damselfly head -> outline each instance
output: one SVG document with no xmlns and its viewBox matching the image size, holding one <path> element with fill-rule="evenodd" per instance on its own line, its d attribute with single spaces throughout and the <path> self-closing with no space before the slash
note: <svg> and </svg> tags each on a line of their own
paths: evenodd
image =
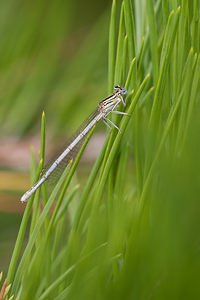
<svg viewBox="0 0 200 300">
<path fill-rule="evenodd" d="M 117 92 L 121 92 L 119 93 L 123 95 L 127 94 L 127 89 L 120 86 L 119 85 L 115 85 L 114 87 L 114 91 Z"/>
</svg>

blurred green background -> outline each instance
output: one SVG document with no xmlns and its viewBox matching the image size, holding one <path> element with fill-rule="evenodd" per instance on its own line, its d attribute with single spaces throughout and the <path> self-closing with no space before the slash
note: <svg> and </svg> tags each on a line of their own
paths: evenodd
<svg viewBox="0 0 200 300">
<path fill-rule="evenodd" d="M 109 17 L 109 1 L 94 2 L 90 1 L 33 1 L 2 1 L 0 30 L 1 42 L 0 52 L 1 80 L 1 104 L 0 109 L 1 135 L 19 135 L 29 134 L 39 127 L 39 121 L 42 111 L 45 109 L 52 134 L 71 132 L 92 105 L 93 98 L 103 89 L 106 94 L 105 88 L 107 69 L 107 48 Z M 77 116 L 76 107 L 80 108 Z"/>
<path fill-rule="evenodd" d="M 0 1 L 0 137 L 0 208 L 1 212 L 0 243 L 0 269 L 6 270 L 20 222 L 21 217 L 16 216 L 15 212 L 22 213 L 24 208 L 19 201 L 21 195 L 25 189 L 29 187 L 30 181 L 28 172 L 30 163 L 30 146 L 34 146 L 36 153 L 39 149 L 40 139 L 40 125 L 42 111 L 45 111 L 47 118 L 47 157 L 51 156 L 56 145 L 66 141 L 90 113 L 95 109 L 100 97 L 107 96 L 107 63 L 108 33 L 111 1 L 93 1 L 47 0 L 34 1 L 12 0 L 4 1 Z M 97 135 L 95 142 L 101 147 L 103 137 Z M 88 169 L 84 165 L 81 169 L 83 181 Z M 94 156 L 90 151 L 87 161 L 94 160 Z"/>
</svg>

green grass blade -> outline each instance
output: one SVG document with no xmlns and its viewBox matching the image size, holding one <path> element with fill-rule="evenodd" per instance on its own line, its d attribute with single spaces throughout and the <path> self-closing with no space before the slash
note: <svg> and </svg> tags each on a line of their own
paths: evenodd
<svg viewBox="0 0 200 300">
<path fill-rule="evenodd" d="M 154 10 L 154 5 L 153 1 L 147 1 L 147 8 L 149 23 L 150 36 L 151 50 L 152 61 L 153 67 L 153 71 L 154 85 L 156 85 L 158 78 L 159 61 L 158 58 L 158 52 L 157 31 L 156 20 Z"/>
<path fill-rule="evenodd" d="M 115 64 L 115 50 L 116 46 L 115 43 L 116 25 L 116 2 L 117 1 L 113 0 L 111 12 L 110 22 L 109 35 L 109 40 L 108 59 L 108 92 L 111 93 L 112 93 L 114 84 Z"/>
<path fill-rule="evenodd" d="M 124 6 L 122 2 L 120 17 L 119 32 L 117 46 L 116 60 L 115 67 L 115 76 L 114 83 L 116 84 L 120 84 L 122 79 L 123 61 L 124 39 L 125 37 L 124 14 Z"/>
</svg>

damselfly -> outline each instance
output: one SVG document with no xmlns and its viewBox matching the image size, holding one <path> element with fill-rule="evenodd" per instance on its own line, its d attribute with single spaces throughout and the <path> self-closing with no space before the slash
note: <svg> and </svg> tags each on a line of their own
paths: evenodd
<svg viewBox="0 0 200 300">
<path fill-rule="evenodd" d="M 60 164 L 65 160 L 67 156 L 71 154 L 79 143 L 96 124 L 102 119 L 106 125 L 110 128 L 110 126 L 106 123 L 108 122 L 120 131 L 118 127 L 112 122 L 107 118 L 108 114 L 112 112 L 113 113 L 127 115 L 126 113 L 118 111 L 113 111 L 121 102 L 125 107 L 125 102 L 122 95 L 127 94 L 127 90 L 117 84 L 114 88 L 114 93 L 108 97 L 99 102 L 97 110 L 93 113 L 87 122 L 80 128 L 82 128 L 63 152 L 53 163 L 43 176 L 22 196 L 21 201 L 26 202 L 32 195 L 49 177 Z"/>
</svg>

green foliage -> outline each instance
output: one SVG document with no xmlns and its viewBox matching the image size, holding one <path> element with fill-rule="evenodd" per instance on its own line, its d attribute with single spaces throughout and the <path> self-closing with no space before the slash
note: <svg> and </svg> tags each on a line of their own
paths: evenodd
<svg viewBox="0 0 200 300">
<path fill-rule="evenodd" d="M 199 280 L 200 258 L 199 216 L 200 206 L 199 200 L 200 190 L 199 177 L 200 161 L 199 157 L 200 143 L 199 137 L 200 119 L 200 58 L 199 51 L 200 9 L 198 1 L 137 1 L 123 0 L 119 12 L 119 3 L 114 0 L 111 11 L 109 45 L 108 82 L 108 91 L 115 84 L 120 84 L 129 90 L 126 109 L 131 117 L 116 115 L 114 122 L 120 127 L 122 134 L 114 130 L 108 133 L 105 143 L 82 192 L 78 192 L 76 183 L 72 178 L 81 155 L 90 137 L 89 136 L 71 169 L 67 168 L 41 211 L 38 204 L 39 198 L 38 193 L 28 202 L 19 233 L 8 274 L 8 282 L 12 282 L 12 293 L 23 299 L 182 299 L 196 299 L 200 298 Z M 31 221 L 29 241 L 16 268 L 21 246 L 33 202 L 34 209 Z M 41 161 L 37 173 L 33 167 L 36 179 L 41 170 L 44 153 L 44 115 L 40 157 Z M 49 210 L 59 194 L 53 213 Z"/>
</svg>

